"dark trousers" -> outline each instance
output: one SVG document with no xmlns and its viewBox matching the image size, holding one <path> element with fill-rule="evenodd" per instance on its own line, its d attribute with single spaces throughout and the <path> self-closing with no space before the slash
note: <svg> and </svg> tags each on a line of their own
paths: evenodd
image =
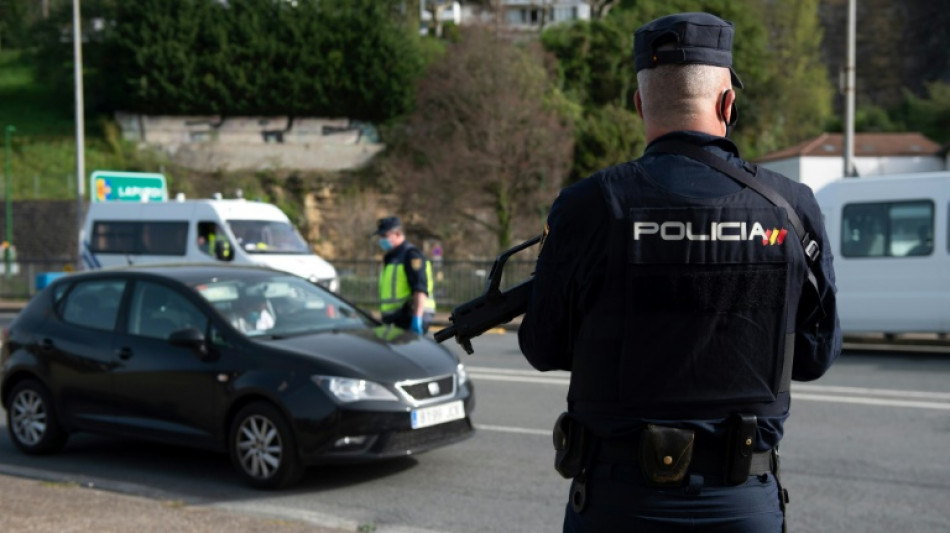
<svg viewBox="0 0 950 533">
<path fill-rule="evenodd" d="M 574 512 L 569 502 L 566 509 L 563 532 L 628 532 L 667 533 L 690 532 L 755 533 L 781 533 L 783 524 L 783 513 L 780 506 L 776 479 L 770 474 L 750 477 L 746 483 L 736 486 L 724 486 L 716 480 L 692 474 L 688 486 L 666 489 L 646 487 L 638 469 L 622 465 L 596 464 L 590 472 L 586 487 L 586 505 L 580 513 Z"/>
</svg>

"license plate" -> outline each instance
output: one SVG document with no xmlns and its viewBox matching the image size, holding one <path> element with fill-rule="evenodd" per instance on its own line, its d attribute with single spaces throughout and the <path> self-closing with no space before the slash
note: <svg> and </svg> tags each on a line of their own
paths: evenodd
<svg viewBox="0 0 950 533">
<path fill-rule="evenodd" d="M 451 421 L 465 418 L 463 402 L 459 400 L 450 403 L 417 409 L 411 412 L 411 425 L 413 429 L 417 429 L 432 426 Z"/>
</svg>

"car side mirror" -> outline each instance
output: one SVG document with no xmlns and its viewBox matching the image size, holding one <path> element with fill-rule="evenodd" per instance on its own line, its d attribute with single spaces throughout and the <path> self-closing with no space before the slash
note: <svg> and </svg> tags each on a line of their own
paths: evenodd
<svg viewBox="0 0 950 533">
<path fill-rule="evenodd" d="M 195 350 L 201 360 L 209 358 L 209 354 L 205 338 L 202 332 L 195 328 L 191 327 L 172 332 L 167 339 L 175 346 L 190 347 Z"/>
</svg>

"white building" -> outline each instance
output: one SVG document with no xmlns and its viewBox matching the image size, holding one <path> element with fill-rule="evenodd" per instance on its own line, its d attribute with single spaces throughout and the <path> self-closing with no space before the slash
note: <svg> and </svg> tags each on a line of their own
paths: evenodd
<svg viewBox="0 0 950 533">
<path fill-rule="evenodd" d="M 942 150 L 940 145 L 919 133 L 856 133 L 854 139 L 854 154 L 853 161 L 859 176 L 945 170 L 950 159 L 947 155 L 949 147 Z M 806 184 L 816 191 L 826 184 L 843 177 L 843 133 L 826 133 L 795 146 L 768 154 L 756 160 L 759 165 L 778 172 L 792 179 Z"/>
<path fill-rule="evenodd" d="M 499 5 L 501 11 L 499 20 L 510 29 L 522 31 L 537 31 L 550 25 L 581 20 L 589 20 L 591 16 L 591 9 L 587 0 L 500 0 Z M 480 5 L 463 1 L 461 7 L 461 23 L 487 23 L 493 20 L 492 14 Z"/>
</svg>

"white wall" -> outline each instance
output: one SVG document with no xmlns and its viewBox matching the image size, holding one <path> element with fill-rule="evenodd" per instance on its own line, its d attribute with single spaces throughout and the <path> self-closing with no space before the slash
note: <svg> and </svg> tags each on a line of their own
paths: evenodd
<svg viewBox="0 0 950 533">
<path fill-rule="evenodd" d="M 779 173 L 793 180 L 798 181 L 801 174 L 800 169 L 800 160 L 797 158 L 791 158 L 758 164 L 760 166 Z"/>
<path fill-rule="evenodd" d="M 797 157 L 763 163 L 760 166 L 779 172 L 792 179 L 808 185 L 815 191 L 832 181 L 839 179 L 843 176 L 843 158 L 835 156 L 829 157 Z M 853 158 L 859 176 L 938 171 L 950 168 L 950 156 L 947 161 L 935 155 L 927 156 L 858 157 Z"/>
</svg>

